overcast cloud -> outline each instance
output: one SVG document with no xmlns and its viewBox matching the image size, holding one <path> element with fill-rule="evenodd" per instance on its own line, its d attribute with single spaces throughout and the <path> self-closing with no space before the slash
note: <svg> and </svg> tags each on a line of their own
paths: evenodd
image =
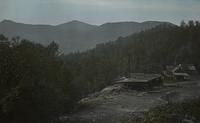
<svg viewBox="0 0 200 123">
<path fill-rule="evenodd" d="M 125 21 L 139 21 L 139 22 L 152 20 L 165 21 L 169 21 L 178 24 L 182 20 L 187 20 L 191 19 L 200 20 L 200 0 L 0 0 L 0 21 L 6 19 L 13 20 L 19 22 L 37 24 L 52 24 L 54 25 L 73 20 L 77 20 L 82 21 L 93 24 L 101 24 L 106 22 Z"/>
</svg>

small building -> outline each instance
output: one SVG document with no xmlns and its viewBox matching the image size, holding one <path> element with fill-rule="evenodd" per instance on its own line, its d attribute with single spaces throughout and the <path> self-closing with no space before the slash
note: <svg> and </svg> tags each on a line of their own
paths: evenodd
<svg viewBox="0 0 200 123">
<path fill-rule="evenodd" d="M 178 64 L 180 65 L 172 66 L 174 65 L 168 66 L 170 65 L 166 66 L 166 71 L 163 72 L 164 77 L 169 78 L 173 78 L 173 80 L 180 81 L 188 80 L 190 79 L 190 75 L 187 73 L 191 73 L 195 71 L 196 71 L 196 70 L 195 66 L 191 65 L 186 65 Z M 189 72 L 190 71 L 192 72 Z"/>
<path fill-rule="evenodd" d="M 130 77 L 128 78 L 124 78 L 115 82 L 114 84 L 122 84 L 127 87 L 133 89 L 139 90 L 152 89 L 153 87 L 162 85 L 162 79 L 160 74 L 152 74 L 136 73 L 131 73 Z"/>
<path fill-rule="evenodd" d="M 183 71 L 184 71 L 189 74 L 191 75 L 195 75 L 199 73 L 198 72 L 196 66 L 192 64 L 183 64 L 182 67 Z"/>
<path fill-rule="evenodd" d="M 186 80 L 190 80 L 190 75 L 186 73 L 173 73 L 174 76 L 176 80 L 182 81 Z"/>
</svg>

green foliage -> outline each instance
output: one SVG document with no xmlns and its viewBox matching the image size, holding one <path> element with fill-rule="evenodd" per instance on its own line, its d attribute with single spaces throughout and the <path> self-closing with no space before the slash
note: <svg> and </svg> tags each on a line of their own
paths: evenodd
<svg viewBox="0 0 200 123">
<path fill-rule="evenodd" d="M 150 112 L 145 113 L 143 117 L 141 118 L 136 117 L 125 119 L 121 122 L 124 123 L 181 123 L 185 120 L 189 120 L 195 122 L 196 122 L 200 121 L 199 114 L 200 116 L 200 99 L 194 99 L 192 100 L 183 102 L 183 103 L 170 104 L 154 108 L 149 111 Z"/>
<path fill-rule="evenodd" d="M 70 81 L 72 77 L 70 73 L 64 66 L 62 61 L 59 56 L 57 51 L 58 47 L 56 43 L 51 43 L 49 46 L 45 47 L 39 44 L 35 44 L 26 40 L 16 41 L 14 42 L 10 41 L 6 41 L 2 35 L 0 46 L 0 122 L 11 123 L 17 122 L 24 123 L 44 123 L 50 120 L 54 120 L 63 113 L 64 113 L 70 110 L 74 103 L 72 98 L 72 93 L 70 90 Z"/>
</svg>

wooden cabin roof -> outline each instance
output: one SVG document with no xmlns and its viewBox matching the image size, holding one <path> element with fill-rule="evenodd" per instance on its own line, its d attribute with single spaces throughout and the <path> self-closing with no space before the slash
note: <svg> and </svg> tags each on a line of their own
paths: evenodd
<svg viewBox="0 0 200 123">
<path fill-rule="evenodd" d="M 173 75 L 178 76 L 187 76 L 188 78 L 189 74 L 185 73 L 173 73 Z"/>
<path fill-rule="evenodd" d="M 130 78 L 125 78 L 117 81 L 114 83 L 146 83 L 150 82 L 150 81 L 161 77 L 161 75 L 159 74 L 151 74 L 137 73 L 132 73 Z"/>
</svg>

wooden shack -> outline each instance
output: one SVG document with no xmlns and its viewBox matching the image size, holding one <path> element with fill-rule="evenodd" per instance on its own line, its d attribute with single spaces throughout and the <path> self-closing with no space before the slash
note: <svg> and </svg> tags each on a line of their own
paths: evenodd
<svg viewBox="0 0 200 123">
<path fill-rule="evenodd" d="M 182 81 L 189 80 L 190 80 L 190 75 L 186 73 L 173 73 L 174 76 L 176 80 Z"/>
<path fill-rule="evenodd" d="M 160 74 L 152 74 L 136 73 L 132 73 L 130 77 L 128 78 L 124 78 L 115 82 L 115 84 L 122 84 L 127 87 L 132 89 L 139 90 L 152 89 L 153 87 L 162 85 L 162 79 Z"/>
<path fill-rule="evenodd" d="M 166 66 L 166 71 L 163 72 L 164 77 L 169 78 L 173 78 L 173 80 L 180 81 L 188 80 L 190 79 L 190 75 L 187 73 L 192 73 L 193 71 L 193 74 L 196 69 L 195 66 L 191 65 L 184 65 L 180 64 L 175 66 L 170 65 L 172 66 Z M 190 71 L 192 72 L 189 72 Z"/>
</svg>

